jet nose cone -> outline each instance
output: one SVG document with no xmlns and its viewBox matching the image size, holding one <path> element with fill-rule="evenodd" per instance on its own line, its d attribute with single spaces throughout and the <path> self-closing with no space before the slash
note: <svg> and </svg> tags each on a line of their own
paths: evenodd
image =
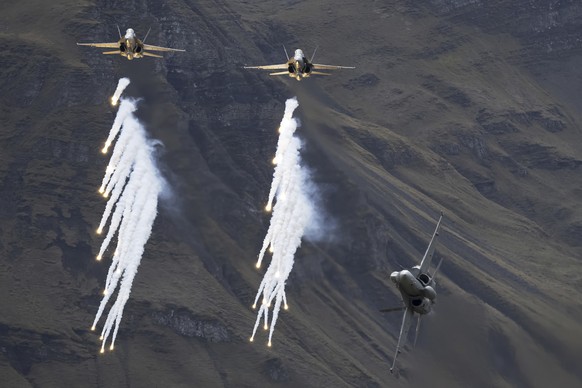
<svg viewBox="0 0 582 388">
<path fill-rule="evenodd" d="M 127 39 L 131 39 L 135 37 L 135 33 L 133 29 L 130 28 L 126 30 L 125 38 Z"/>
<path fill-rule="evenodd" d="M 390 276 L 391 281 L 397 284 L 399 281 L 399 279 L 400 275 L 398 271 L 394 271 Z"/>
</svg>

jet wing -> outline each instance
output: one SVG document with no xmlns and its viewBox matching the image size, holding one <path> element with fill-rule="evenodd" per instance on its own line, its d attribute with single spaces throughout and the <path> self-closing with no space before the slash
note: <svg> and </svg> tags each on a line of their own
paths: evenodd
<svg viewBox="0 0 582 388">
<path fill-rule="evenodd" d="M 435 248 L 436 238 L 439 234 L 438 233 L 443 216 L 442 212 L 428 247 L 426 251 L 420 264 L 420 273 L 427 273 L 432 259 Z"/>
<path fill-rule="evenodd" d="M 149 51 L 153 51 L 172 52 L 185 52 L 185 50 L 181 49 L 168 48 L 164 47 L 157 46 L 145 44 L 144 43 L 143 48 L 144 50 Z"/>
<path fill-rule="evenodd" d="M 273 76 L 284 75 L 288 75 L 289 73 L 286 69 L 285 71 L 270 73 L 269 75 Z"/>
<path fill-rule="evenodd" d="M 288 69 L 288 64 L 286 63 L 284 64 L 274 65 L 254 66 L 244 66 L 245 69 L 255 69 L 274 70 L 284 70 Z"/>
<path fill-rule="evenodd" d="M 402 323 L 398 340 L 395 354 L 392 365 L 390 369 L 391 373 L 392 373 L 395 366 L 398 355 L 400 351 L 401 344 L 404 345 L 407 337 L 411 322 L 413 314 L 414 314 L 413 310 L 409 307 L 407 307 L 404 313 Z"/>
<path fill-rule="evenodd" d="M 115 48 L 119 49 L 120 46 L 118 42 L 113 42 L 115 43 L 77 43 L 77 45 L 82 46 L 86 46 L 104 48 Z"/>
<path fill-rule="evenodd" d="M 313 68 L 317 70 L 326 70 L 345 69 L 355 69 L 355 67 L 341 66 L 329 65 L 317 64 L 313 64 Z"/>
</svg>

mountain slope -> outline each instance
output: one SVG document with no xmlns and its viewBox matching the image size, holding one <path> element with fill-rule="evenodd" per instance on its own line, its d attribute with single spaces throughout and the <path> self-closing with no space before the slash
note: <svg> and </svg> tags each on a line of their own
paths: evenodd
<svg viewBox="0 0 582 388">
<path fill-rule="evenodd" d="M 12 386 L 404 386 L 518 386 L 579 385 L 582 378 L 576 362 L 581 346 L 580 267 L 582 214 L 577 204 L 581 194 L 577 177 L 582 159 L 579 108 L 582 104 L 575 87 L 581 58 L 579 41 L 581 5 L 559 2 L 550 8 L 542 2 L 504 1 L 495 8 L 478 1 L 435 0 L 421 6 L 407 2 L 256 1 L 231 4 L 219 1 L 132 1 L 121 4 L 62 1 L 47 4 L 29 1 L 2 6 L 0 21 L 0 91 L 0 181 L 0 376 Z M 101 240 L 94 232 L 105 204 L 96 192 L 107 161 L 98 153 L 115 114 L 107 101 L 121 75 L 133 79 L 126 94 L 143 98 L 138 114 L 152 136 L 165 143 L 159 160 L 174 192 L 164 200 L 126 309 L 115 352 L 98 357 L 98 338 L 88 330 L 98 306 L 108 264 L 93 260 Z M 299 135 L 305 140 L 304 158 L 322 192 L 323 205 L 334 225 L 325 241 L 303 243 L 287 286 L 290 310 L 281 315 L 270 350 L 262 333 L 249 344 L 254 314 L 250 307 L 261 278 L 253 265 L 269 221 L 263 210 L 272 174 L 272 160 L 285 99 L 298 96 Z M 397 377 L 389 373 L 401 316 L 379 314 L 378 309 L 400 303 L 388 276 L 391 271 L 419 261 L 441 209 L 446 216 L 436 252 L 445 259 L 439 278 L 437 312 L 424 321 L 417 349 L 404 348 Z M 282 62 L 280 44 L 309 51 L 319 44 L 317 62 L 357 66 L 357 70 L 336 72 L 333 77 L 296 82 L 242 69 L 243 65 Z M 159 61 L 125 61 L 73 43 L 116 39 L 115 24 L 144 33 L 152 25 L 149 43 L 188 50 Z"/>
</svg>

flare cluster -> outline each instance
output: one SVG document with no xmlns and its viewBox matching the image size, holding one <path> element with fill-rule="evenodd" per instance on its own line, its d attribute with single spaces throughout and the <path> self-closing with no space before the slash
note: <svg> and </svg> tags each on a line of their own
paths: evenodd
<svg viewBox="0 0 582 388">
<path fill-rule="evenodd" d="M 100 235 L 109 222 L 107 233 L 97 256 L 99 261 L 103 258 L 114 237 L 117 235 L 117 243 L 108 273 L 102 300 L 92 326 L 94 331 L 110 298 L 117 292 L 117 296 L 107 315 L 101 334 L 102 346 L 100 352 L 104 352 L 106 344 L 111 335 L 110 349 L 113 349 L 125 305 L 130 295 L 132 284 L 136 274 L 157 213 L 158 198 L 163 188 L 163 181 L 157 169 L 154 157 L 154 147 L 148 139 L 144 128 L 133 114 L 137 107 L 135 100 L 121 98 L 118 112 L 102 152 L 106 153 L 117 137 L 109 163 L 99 191 L 108 201 L 97 231 Z M 119 96 L 130 81 L 121 83 L 122 79 L 112 99 Z"/>
<path fill-rule="evenodd" d="M 299 123 L 293 116 L 293 112 L 299 105 L 297 99 L 293 98 L 286 101 L 285 113 L 279 128 L 279 137 L 276 154 L 273 162 L 276 166 L 266 208 L 267 212 L 272 210 L 270 225 L 259 254 L 256 266 L 260 268 L 267 249 L 272 253 L 272 260 L 259 287 L 253 307 L 259 306 L 255 326 L 250 340 L 253 341 L 258 327 L 263 318 L 265 331 L 270 327 L 268 346 L 271 346 L 271 341 L 281 306 L 288 309 L 285 291 L 285 284 L 293 267 L 295 252 L 301 244 L 302 237 L 313 218 L 314 212 L 308 189 L 311 185 L 309 172 L 301 163 L 300 151 L 302 144 L 299 138 L 294 135 Z M 269 324 L 269 310 L 273 307 L 271 318 Z"/>
</svg>

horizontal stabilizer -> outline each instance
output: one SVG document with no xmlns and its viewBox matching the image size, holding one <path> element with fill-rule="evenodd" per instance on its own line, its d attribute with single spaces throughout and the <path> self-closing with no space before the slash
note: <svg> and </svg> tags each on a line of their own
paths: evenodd
<svg viewBox="0 0 582 388">
<path fill-rule="evenodd" d="M 150 57 L 163 58 L 161 55 L 159 55 L 147 52 L 143 52 L 143 55 L 146 56 Z"/>
<path fill-rule="evenodd" d="M 332 74 L 321 72 L 316 71 L 312 71 L 311 70 L 310 75 L 320 75 L 329 76 Z"/>
</svg>

